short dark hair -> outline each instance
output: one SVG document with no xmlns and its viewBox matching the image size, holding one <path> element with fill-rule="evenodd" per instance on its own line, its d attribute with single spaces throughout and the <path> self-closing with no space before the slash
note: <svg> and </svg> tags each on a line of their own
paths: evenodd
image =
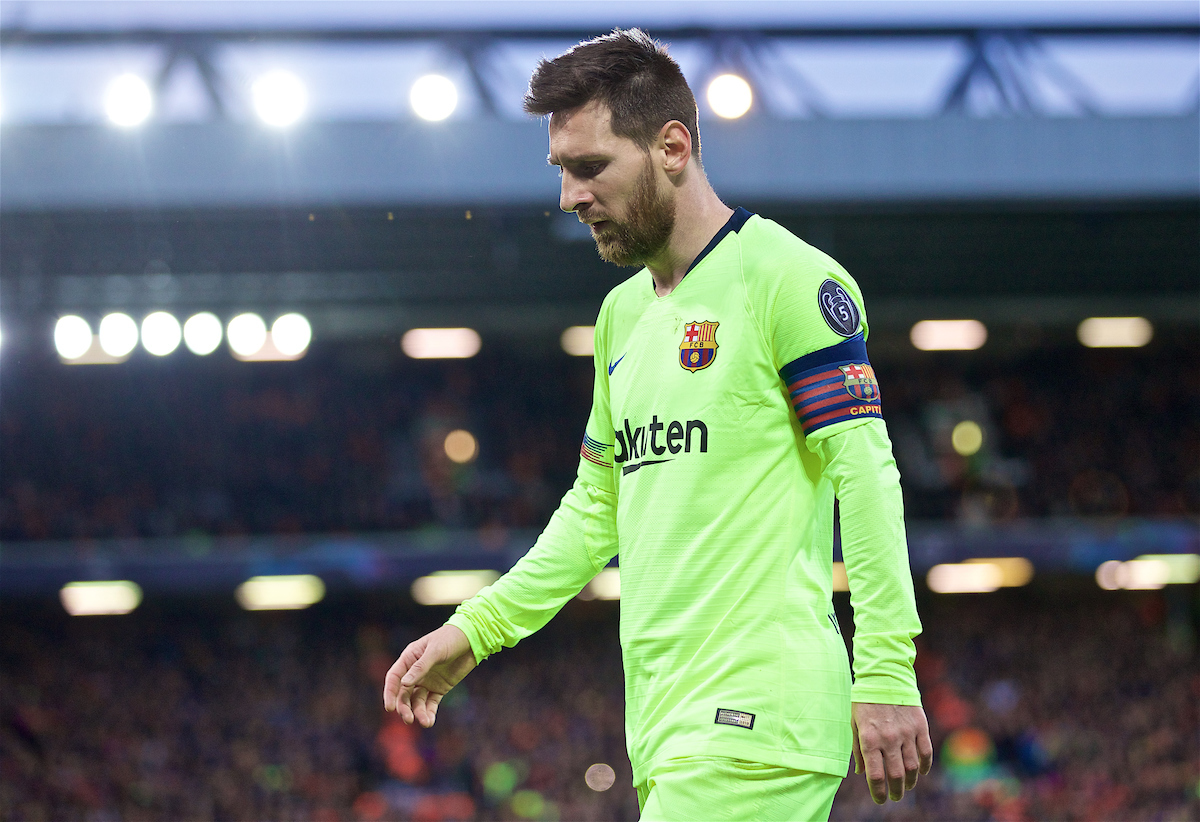
<svg viewBox="0 0 1200 822">
<path fill-rule="evenodd" d="M 678 119 L 688 130 L 692 139 L 694 154 L 699 159 L 700 143 L 696 101 L 678 65 L 667 53 L 666 47 L 641 30 L 634 28 L 626 30 L 615 29 L 612 33 L 582 42 L 552 60 L 541 60 L 534 72 L 524 102 L 525 112 L 538 116 L 575 109 L 593 101 L 600 101 L 611 110 L 611 127 L 614 134 L 631 139 L 646 149 L 667 122 Z"/>
</svg>

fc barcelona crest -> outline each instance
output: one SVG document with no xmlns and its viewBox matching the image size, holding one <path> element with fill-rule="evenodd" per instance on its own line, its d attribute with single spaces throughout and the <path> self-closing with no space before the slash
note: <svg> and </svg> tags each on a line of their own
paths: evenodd
<svg viewBox="0 0 1200 822">
<path fill-rule="evenodd" d="M 686 322 L 684 329 L 684 337 L 680 347 L 680 363 L 683 368 L 693 373 L 709 366 L 715 358 L 718 346 L 715 340 L 715 335 L 719 322 Z"/>
<path fill-rule="evenodd" d="M 869 364 L 863 363 L 839 366 L 844 375 L 844 383 L 847 393 L 859 400 L 870 401 L 879 400 L 879 389 L 872 366 Z"/>
</svg>

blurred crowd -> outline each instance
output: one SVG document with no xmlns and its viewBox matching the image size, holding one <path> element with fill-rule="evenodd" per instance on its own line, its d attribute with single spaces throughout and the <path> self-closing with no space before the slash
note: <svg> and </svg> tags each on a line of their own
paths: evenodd
<svg viewBox="0 0 1200 822">
<path fill-rule="evenodd" d="M 468 361 L 414 361 L 366 344 L 317 350 L 296 363 L 245 364 L 224 357 L 133 361 L 117 366 L 67 367 L 55 361 L 7 363 L 0 379 L 0 539 L 17 540 L 384 530 L 440 527 L 505 528 L 542 526 L 574 478 L 581 435 L 591 400 L 591 359 L 495 347 Z M 1200 513 L 1200 350 L 1163 343 L 1145 349 L 1092 351 L 1078 347 L 1038 348 L 1015 359 L 947 354 L 877 364 L 885 411 L 903 478 L 909 517 L 992 521 L 1051 515 L 1110 516 Z M 471 433 L 457 463 L 447 452 L 447 436 L 458 429 Z M 956 436 L 961 424 L 975 425 L 976 442 Z"/>
<path fill-rule="evenodd" d="M 416 611 L 375 600 L 329 600 L 304 612 L 240 613 L 205 600 L 148 603 L 129 617 L 73 618 L 32 603 L 5 603 L 0 643 L 0 817 L 13 822 L 218 819 L 359 820 L 635 820 L 637 811 L 624 744 L 616 604 L 574 601 L 541 633 L 483 663 L 445 700 L 432 730 L 411 729 L 381 710 L 383 673 L 406 643 L 444 619 L 445 609 Z M 1144 593 L 1035 588 L 994 595 L 924 600 L 918 671 L 936 750 L 935 768 L 904 801 L 879 808 L 871 802 L 862 777 L 849 774 L 834 805 L 833 820 L 1103 820 L 1179 822 L 1200 817 L 1200 670 L 1195 643 L 1195 587 Z"/>
</svg>

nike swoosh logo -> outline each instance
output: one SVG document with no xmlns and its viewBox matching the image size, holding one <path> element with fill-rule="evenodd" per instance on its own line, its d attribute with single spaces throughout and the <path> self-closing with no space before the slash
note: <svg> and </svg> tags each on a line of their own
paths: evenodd
<svg viewBox="0 0 1200 822">
<path fill-rule="evenodd" d="M 626 465 L 622 467 L 622 476 L 633 472 L 645 466 L 659 464 L 671 461 L 670 459 L 665 459 L 661 460 L 647 460 L 637 464 Z"/>
<path fill-rule="evenodd" d="M 615 362 L 611 362 L 608 366 L 608 373 L 611 377 L 616 368 L 626 355 L 624 353 L 621 358 L 618 358 Z"/>
</svg>

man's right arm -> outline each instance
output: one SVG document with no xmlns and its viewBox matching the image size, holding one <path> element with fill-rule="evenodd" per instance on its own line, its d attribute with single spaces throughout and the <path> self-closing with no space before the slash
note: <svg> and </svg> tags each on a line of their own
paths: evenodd
<svg viewBox="0 0 1200 822">
<path fill-rule="evenodd" d="M 565 496 L 544 531 L 530 551 L 502 578 L 460 606 L 448 622 L 463 631 L 469 641 L 477 663 L 504 647 L 510 647 L 541 628 L 617 554 L 615 494 L 585 481 L 582 475 Z"/>
<path fill-rule="evenodd" d="M 424 726 L 432 725 L 439 700 L 479 662 L 504 647 L 510 647 L 542 627 L 617 554 L 616 491 L 608 385 L 602 322 L 597 323 L 594 398 L 581 449 L 578 476 L 534 546 L 509 572 L 460 606 L 447 624 L 408 646 L 385 678 L 384 709 L 398 711 L 406 722 L 418 721 Z"/>
</svg>

